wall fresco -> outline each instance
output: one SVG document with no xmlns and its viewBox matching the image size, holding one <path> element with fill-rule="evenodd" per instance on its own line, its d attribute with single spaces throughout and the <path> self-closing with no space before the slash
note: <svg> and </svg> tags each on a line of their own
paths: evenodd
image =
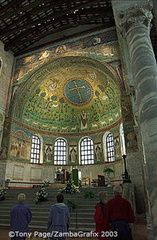
<svg viewBox="0 0 157 240">
<path fill-rule="evenodd" d="M 52 162 L 53 158 L 53 148 L 52 144 L 45 144 L 45 149 L 44 150 L 45 156 L 44 157 L 46 162 L 48 163 Z"/>
<path fill-rule="evenodd" d="M 69 159 L 71 164 L 76 164 L 77 162 L 77 154 L 78 156 L 77 151 L 77 145 L 70 145 L 69 150 L 70 159 Z"/>
<path fill-rule="evenodd" d="M 101 142 L 97 142 L 96 144 L 95 142 L 95 158 L 97 162 L 98 162 L 102 161 L 103 157 L 102 144 Z"/>
<path fill-rule="evenodd" d="M 131 100 L 129 95 L 125 96 L 123 96 L 122 101 L 122 110 L 124 121 L 125 138 L 126 140 L 127 153 L 133 152 L 137 152 L 138 150 L 137 137 L 136 132 L 134 127 L 135 125 L 134 114 L 133 116 Z"/>
<path fill-rule="evenodd" d="M 19 127 L 18 125 L 13 124 L 12 128 L 15 129 L 13 130 L 11 135 L 10 146 L 9 159 L 25 162 L 30 162 L 31 146 L 31 137 L 35 134 L 36 134 L 41 137 L 42 141 L 43 156 L 44 164 L 49 165 L 53 164 L 54 158 L 54 146 L 55 140 L 59 137 L 52 134 L 48 136 L 46 132 L 41 133 L 41 132 L 34 131 L 33 127 L 29 132 L 27 126 L 23 127 Z M 79 165 L 79 144 L 82 137 L 81 135 L 77 135 L 75 134 L 71 136 L 65 133 L 64 138 L 68 143 L 67 148 L 68 154 L 67 161 L 67 165 L 72 165 L 74 166 Z M 94 142 L 94 159 L 95 163 L 100 164 L 105 161 L 104 157 L 103 146 L 103 136 L 105 133 L 104 129 L 102 132 L 93 134 L 91 132 L 88 136 L 92 138 Z M 111 129 L 110 131 L 113 133 L 115 142 L 118 137 L 119 139 L 119 125 L 115 126 L 117 127 Z M 121 156 L 120 143 L 119 141 L 118 144 L 119 145 L 115 145 L 116 156 L 117 160 Z M 117 155 L 116 149 L 119 148 L 119 155 Z M 62 134 L 59 136 L 63 138 Z"/>
<path fill-rule="evenodd" d="M 19 130 L 19 131 L 12 132 L 12 134 L 10 146 L 10 156 L 20 159 L 23 159 L 30 160 L 30 153 L 31 145 L 31 141 L 27 135 L 23 131 Z"/>
</svg>

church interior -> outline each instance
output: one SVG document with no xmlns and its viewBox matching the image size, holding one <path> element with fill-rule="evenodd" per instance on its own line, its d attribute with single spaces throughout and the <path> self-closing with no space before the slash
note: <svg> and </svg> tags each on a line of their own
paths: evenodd
<svg viewBox="0 0 157 240">
<path fill-rule="evenodd" d="M 126 185 L 130 194 L 134 194 L 135 213 L 146 217 L 147 240 L 157 240 L 157 163 L 156 159 L 157 149 L 157 68 L 156 64 L 157 50 L 157 2 L 150 0 L 61 0 L 0 0 L 0 155 L 0 184 L 2 188 L 19 189 L 38 188 L 45 180 L 53 186 L 63 185 L 71 178 L 77 185 L 81 184 L 83 188 L 95 189 L 101 187 L 106 187 L 109 180 L 112 186 L 119 184 Z"/>
</svg>

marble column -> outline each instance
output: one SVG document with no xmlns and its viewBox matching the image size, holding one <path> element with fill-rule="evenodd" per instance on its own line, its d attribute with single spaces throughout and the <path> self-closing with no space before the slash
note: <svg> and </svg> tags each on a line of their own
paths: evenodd
<svg viewBox="0 0 157 240">
<path fill-rule="evenodd" d="M 139 134 L 135 123 L 134 117 L 131 100 L 130 95 L 126 94 L 122 96 L 121 101 L 122 108 L 123 124 L 124 133 L 125 137 L 126 148 L 126 152 L 127 158 L 126 156 L 127 169 L 130 176 L 131 181 L 134 185 L 135 187 L 135 197 L 137 210 L 136 212 L 137 214 L 141 214 L 146 212 L 146 200 L 145 202 L 146 196 L 144 187 L 143 164 L 143 154 L 141 154 Z"/>
<path fill-rule="evenodd" d="M 138 119 L 139 130 L 141 135 L 144 159 L 144 165 L 146 185 L 148 207 L 149 213 L 149 239 L 157 240 L 157 66 L 150 38 L 150 31 L 152 16 L 151 9 L 152 11 L 152 1 L 147 0 L 139 1 L 132 1 L 112 0 L 113 9 L 117 27 L 117 29 L 122 35 L 126 40 L 130 55 L 131 64 L 133 76 L 135 87 L 138 111 L 137 115 Z"/>
</svg>

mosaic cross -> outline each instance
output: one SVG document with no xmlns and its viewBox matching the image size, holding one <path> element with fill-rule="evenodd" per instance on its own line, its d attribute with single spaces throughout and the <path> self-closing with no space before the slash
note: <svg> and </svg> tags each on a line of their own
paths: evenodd
<svg viewBox="0 0 157 240">
<path fill-rule="evenodd" d="M 76 90 L 78 94 L 80 102 L 81 104 L 83 101 L 80 89 L 82 89 L 86 87 L 84 85 L 80 86 L 79 87 L 74 79 L 73 82 L 75 86 L 75 87 L 68 89 L 71 91 Z"/>
</svg>

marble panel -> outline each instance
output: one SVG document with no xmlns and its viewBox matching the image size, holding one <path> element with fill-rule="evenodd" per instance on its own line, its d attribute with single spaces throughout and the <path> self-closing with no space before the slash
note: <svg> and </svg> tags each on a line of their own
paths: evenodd
<svg viewBox="0 0 157 240">
<path fill-rule="evenodd" d="M 23 180 L 24 168 L 24 166 L 16 165 L 15 164 L 13 171 L 13 179 L 16 180 Z"/>
<path fill-rule="evenodd" d="M 33 167 L 31 167 L 30 172 L 30 180 L 32 180 L 37 181 L 42 180 L 42 169 L 37 168 Z"/>
</svg>

